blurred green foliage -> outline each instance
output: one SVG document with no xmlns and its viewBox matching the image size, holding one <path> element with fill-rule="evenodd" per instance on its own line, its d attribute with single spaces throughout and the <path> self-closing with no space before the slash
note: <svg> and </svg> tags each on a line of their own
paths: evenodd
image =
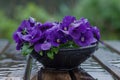
<svg viewBox="0 0 120 80">
<path fill-rule="evenodd" d="M 78 18 L 80 17 L 84 17 L 88 18 L 91 22 L 92 24 L 97 25 L 99 26 L 97 27 L 100 27 L 103 38 L 108 39 L 120 39 L 120 37 L 117 35 L 120 35 L 120 3 L 119 5 L 120 1 L 120 0 L 108 0 L 110 1 L 106 0 L 79 0 L 79 1 L 76 5 L 73 10 L 73 14 L 77 16 Z"/>
<path fill-rule="evenodd" d="M 53 20 L 52 16 L 49 14 L 48 14 L 47 10 L 46 12 L 44 8 L 43 10 L 43 8 L 32 3 L 30 3 L 25 6 L 18 6 L 15 11 L 15 17 L 14 15 L 15 19 L 18 19 L 16 20 L 21 21 L 30 17 L 30 16 L 35 18 L 37 21 L 44 22 L 50 20 L 50 21 Z"/>
<path fill-rule="evenodd" d="M 12 37 L 11 37 L 13 33 L 18 25 L 17 22 L 7 17 L 3 11 L 0 11 L 0 38 L 5 38 L 12 39 Z"/>
<path fill-rule="evenodd" d="M 21 22 L 22 20 L 27 19 L 30 17 L 34 17 L 37 21 L 44 22 L 49 20 L 52 21 L 54 20 L 51 15 L 47 14 L 49 13 L 47 12 L 41 7 L 39 7 L 32 3 L 27 4 L 29 5 L 23 6 L 16 6 L 14 13 L 14 14 L 13 18 L 8 17 L 10 16 L 5 15 L 5 12 L 1 11 L 0 12 L 0 19 L 1 17 L 0 22 L 0 38 L 6 38 L 12 41 L 12 37 L 13 33 L 17 28 Z"/>
<path fill-rule="evenodd" d="M 23 19 L 26 19 L 30 17 L 30 16 L 35 18 L 36 20 L 41 22 L 50 21 L 55 21 L 55 20 L 59 21 L 66 15 L 72 15 L 77 17 L 78 18 L 83 17 L 88 18 L 91 24 L 96 25 L 101 29 L 102 38 L 105 39 L 120 39 L 120 15 L 120 4 L 119 6 L 120 0 L 84 0 L 70 0 L 63 1 L 65 0 L 59 0 L 60 5 L 59 3 L 59 5 L 56 4 L 58 1 L 52 0 L 55 2 L 50 2 L 50 3 L 43 0 L 40 1 L 40 3 L 44 3 L 43 5 L 39 5 L 38 1 L 40 0 L 37 0 L 37 2 L 38 4 L 32 3 L 35 1 L 31 2 L 25 1 L 26 3 L 23 5 L 18 5 L 17 1 L 11 4 L 11 10 L 10 10 L 6 8 L 0 9 L 0 38 L 6 38 L 12 41 L 12 35 L 13 33 L 19 25 Z M 21 4 L 22 3 L 24 3 L 24 0 L 22 0 Z M 2 2 L 4 2 L 3 0 Z M 50 5 L 47 5 L 48 4 Z M 53 4 L 55 5 L 52 5 Z M 51 10 L 48 10 L 49 9 Z"/>
</svg>

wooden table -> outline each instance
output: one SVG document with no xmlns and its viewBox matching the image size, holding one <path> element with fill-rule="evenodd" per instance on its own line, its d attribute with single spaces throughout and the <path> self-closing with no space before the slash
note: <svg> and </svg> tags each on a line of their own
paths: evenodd
<svg viewBox="0 0 120 80">
<path fill-rule="evenodd" d="M 120 56 L 120 41 L 105 41 L 104 46 L 102 45 L 100 45 L 100 49 L 99 47 L 98 51 L 96 51 L 92 57 L 97 63 L 100 63 L 98 64 L 102 67 L 112 75 L 115 79 L 120 80 L 120 69 L 112 64 L 112 63 L 108 61 L 111 61 L 112 59 L 116 59 L 114 57 L 114 55 L 116 55 Z M 9 53 L 15 54 L 14 53 L 18 54 L 21 52 L 16 51 L 15 48 L 15 44 L 10 44 L 8 40 L 4 39 L 0 39 L 0 54 Z M 77 80 L 96 80 L 93 77 L 95 76 L 90 76 L 90 74 L 89 74 L 85 71 L 81 69 L 79 70 L 82 70 L 77 72 L 75 71 L 73 72 L 77 78 Z M 58 72 L 58 77 L 61 76 L 63 76 L 62 79 L 59 78 L 59 79 L 56 80 L 74 80 L 75 79 L 71 79 L 70 75 L 67 75 L 70 73 L 65 72 L 60 72 L 59 74 Z M 16 77 L 15 76 L 19 77 L 23 77 L 24 76 L 23 72 L 24 74 L 24 69 L 23 71 L 17 72 L 13 72 L 8 75 L 10 78 L 10 76 L 14 77 L 12 76 Z M 38 75 L 37 75 L 39 72 L 38 73 L 32 70 L 31 75 L 31 80 L 37 80 L 38 76 L 37 78 Z M 104 50 L 104 49 L 108 49 L 109 51 Z M 61 75 L 64 73 L 65 75 L 66 76 Z M 44 73 L 45 74 L 46 74 L 45 70 Z M 50 71 L 49 73 L 51 74 Z M 46 78 L 45 80 L 47 80 Z"/>
</svg>

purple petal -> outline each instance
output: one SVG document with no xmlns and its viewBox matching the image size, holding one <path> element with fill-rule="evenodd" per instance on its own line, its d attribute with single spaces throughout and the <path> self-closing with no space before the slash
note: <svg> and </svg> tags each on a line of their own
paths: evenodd
<svg viewBox="0 0 120 80">
<path fill-rule="evenodd" d="M 64 33 L 64 34 L 69 35 L 69 31 L 60 30 Z"/>
<path fill-rule="evenodd" d="M 57 47 L 61 44 L 54 41 L 51 41 L 51 45 Z"/>
<path fill-rule="evenodd" d="M 36 52 L 40 52 L 41 50 L 41 45 L 42 44 L 38 43 L 34 46 L 34 48 Z"/>
<path fill-rule="evenodd" d="M 48 42 L 46 43 L 41 44 L 41 49 L 44 50 L 49 50 L 51 47 L 51 43 Z"/>
<path fill-rule="evenodd" d="M 96 43 L 97 41 L 96 37 L 95 39 L 94 37 L 91 41 L 91 45 L 92 43 Z"/>
<path fill-rule="evenodd" d="M 94 40 L 93 33 L 91 31 L 87 31 L 84 33 L 82 33 L 80 37 L 78 38 L 80 39 L 76 39 L 74 40 L 76 43 L 77 44 L 80 46 L 87 46 L 91 44 L 91 43 L 95 41 Z"/>
<path fill-rule="evenodd" d="M 39 27 L 42 32 L 43 32 L 53 27 L 53 23 L 51 22 L 46 22 L 41 26 Z"/>
<path fill-rule="evenodd" d="M 69 34 L 70 34 L 72 38 L 77 39 L 78 39 L 80 35 L 81 35 L 78 27 L 74 28 L 76 27 L 71 27 L 69 30 Z"/>
<path fill-rule="evenodd" d="M 15 42 L 18 42 L 19 39 L 17 34 L 16 33 L 18 32 L 14 32 L 13 36 L 13 40 L 14 38 Z"/>
<path fill-rule="evenodd" d="M 35 19 L 32 17 L 29 18 L 30 23 L 35 23 Z"/>
<path fill-rule="evenodd" d="M 22 42 L 22 38 L 23 34 L 22 36 L 21 32 L 15 32 L 13 36 L 13 37 L 16 42 L 17 43 L 18 43 Z"/>
<path fill-rule="evenodd" d="M 22 36 L 22 39 L 29 42 L 31 39 L 31 35 L 26 35 Z"/>
<path fill-rule="evenodd" d="M 76 18 L 72 16 L 65 16 L 62 21 L 60 28 L 63 30 L 67 31 L 69 28 L 70 24 L 76 20 Z"/>
<path fill-rule="evenodd" d="M 77 19 L 73 16 L 65 16 L 62 21 L 62 24 L 63 22 L 64 26 L 68 26 Z"/>
<path fill-rule="evenodd" d="M 16 50 L 20 50 L 21 49 L 23 45 L 21 41 L 20 43 L 17 43 Z"/>
<path fill-rule="evenodd" d="M 23 31 L 26 25 L 27 20 L 23 20 L 18 28 L 17 32 L 18 31 L 21 31 L 19 32 Z"/>
<path fill-rule="evenodd" d="M 92 27 L 93 33 L 94 34 L 96 39 L 99 40 L 100 40 L 100 32 L 98 28 L 96 27 Z"/>
</svg>

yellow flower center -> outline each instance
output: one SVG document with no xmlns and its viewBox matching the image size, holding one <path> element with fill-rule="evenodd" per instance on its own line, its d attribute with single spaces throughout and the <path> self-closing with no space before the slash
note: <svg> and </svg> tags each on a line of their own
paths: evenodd
<svg viewBox="0 0 120 80">
<path fill-rule="evenodd" d="M 64 27 L 64 30 L 67 31 L 67 27 Z"/>
<path fill-rule="evenodd" d="M 81 41 L 84 41 L 86 39 L 83 37 L 81 37 Z"/>
<path fill-rule="evenodd" d="M 60 39 L 57 39 L 57 43 L 60 43 Z"/>
</svg>

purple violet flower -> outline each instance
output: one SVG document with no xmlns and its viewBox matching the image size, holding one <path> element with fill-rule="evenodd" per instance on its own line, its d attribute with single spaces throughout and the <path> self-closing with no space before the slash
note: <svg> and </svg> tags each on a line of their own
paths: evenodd
<svg viewBox="0 0 120 80">
<path fill-rule="evenodd" d="M 24 44 L 28 44 L 30 48 L 34 49 L 35 51 L 39 53 L 40 51 L 49 50 L 47 51 L 52 50 L 53 47 L 59 47 L 62 43 L 63 45 L 69 41 L 76 44 L 81 47 L 86 46 L 88 46 L 92 44 L 92 43 L 96 43 L 99 39 L 100 41 L 100 32 L 98 28 L 96 27 L 91 26 L 88 20 L 89 19 L 84 18 L 80 18 L 78 21 L 74 16 L 65 16 L 61 22 L 46 22 L 43 24 L 39 22 L 37 22 L 31 17 L 27 20 L 23 20 L 22 22 L 16 31 L 14 32 L 13 37 L 15 41 L 17 44 L 16 49 L 19 50 L 23 48 Z M 68 44 L 68 47 L 72 45 L 70 44 Z"/>
<path fill-rule="evenodd" d="M 35 21 L 34 18 L 31 17 L 27 20 L 23 20 L 22 22 L 16 31 L 14 32 L 13 37 L 15 41 L 17 44 L 16 49 L 19 50 L 20 50 L 23 45 L 24 41 L 25 42 L 23 38 L 24 36 L 25 35 L 29 33 L 34 26 L 35 25 Z"/>
<path fill-rule="evenodd" d="M 27 19 L 29 20 L 23 20 L 19 27 L 18 27 L 17 31 L 21 32 L 22 31 L 23 33 L 23 30 L 26 34 L 28 30 L 29 31 L 33 26 L 34 28 L 35 22 L 36 21 L 32 18 Z"/>
<path fill-rule="evenodd" d="M 62 30 L 67 31 L 68 31 L 70 24 L 76 20 L 76 18 L 72 16 L 65 16 L 62 21 L 61 25 L 60 26 Z"/>
<path fill-rule="evenodd" d="M 67 40 L 64 33 L 59 29 L 59 26 L 61 25 L 58 24 L 54 26 L 46 32 L 48 32 L 47 36 L 48 34 L 47 38 L 50 43 L 51 41 L 52 46 L 58 47 L 59 45 L 65 43 Z"/>
<path fill-rule="evenodd" d="M 78 44 L 80 46 L 87 46 L 91 44 L 92 42 L 93 44 L 94 36 L 93 38 L 93 33 L 90 31 L 86 31 L 85 33 L 81 33 L 81 36 L 80 34 L 79 38 L 74 40 L 76 44 Z"/>
<path fill-rule="evenodd" d="M 81 20 L 77 20 L 71 24 L 69 30 L 69 34 L 75 39 L 80 38 L 78 37 L 82 34 L 80 33 L 85 33 L 86 31 L 86 30 L 90 29 L 89 25 L 90 27 L 90 23 L 88 26 L 88 21 L 84 18 L 79 19 Z"/>
<path fill-rule="evenodd" d="M 42 35 L 41 39 L 37 42 L 34 44 L 34 48 L 36 52 L 40 52 L 42 50 L 49 50 L 51 47 L 52 46 L 50 42 L 48 42 L 45 35 Z"/>
<path fill-rule="evenodd" d="M 22 39 L 29 42 L 33 44 L 37 42 L 41 37 L 42 36 L 42 32 L 36 27 L 34 27 L 30 33 L 22 36 Z"/>
<path fill-rule="evenodd" d="M 91 26 L 87 19 L 83 18 L 79 19 L 81 20 L 77 20 L 75 21 L 70 25 L 69 32 L 70 35 L 76 43 L 77 44 L 80 46 L 87 46 L 91 44 L 92 43 L 96 42 L 97 41 L 94 37 L 93 33 L 96 34 L 98 34 L 96 30 L 94 29 L 91 30 Z"/>
</svg>

